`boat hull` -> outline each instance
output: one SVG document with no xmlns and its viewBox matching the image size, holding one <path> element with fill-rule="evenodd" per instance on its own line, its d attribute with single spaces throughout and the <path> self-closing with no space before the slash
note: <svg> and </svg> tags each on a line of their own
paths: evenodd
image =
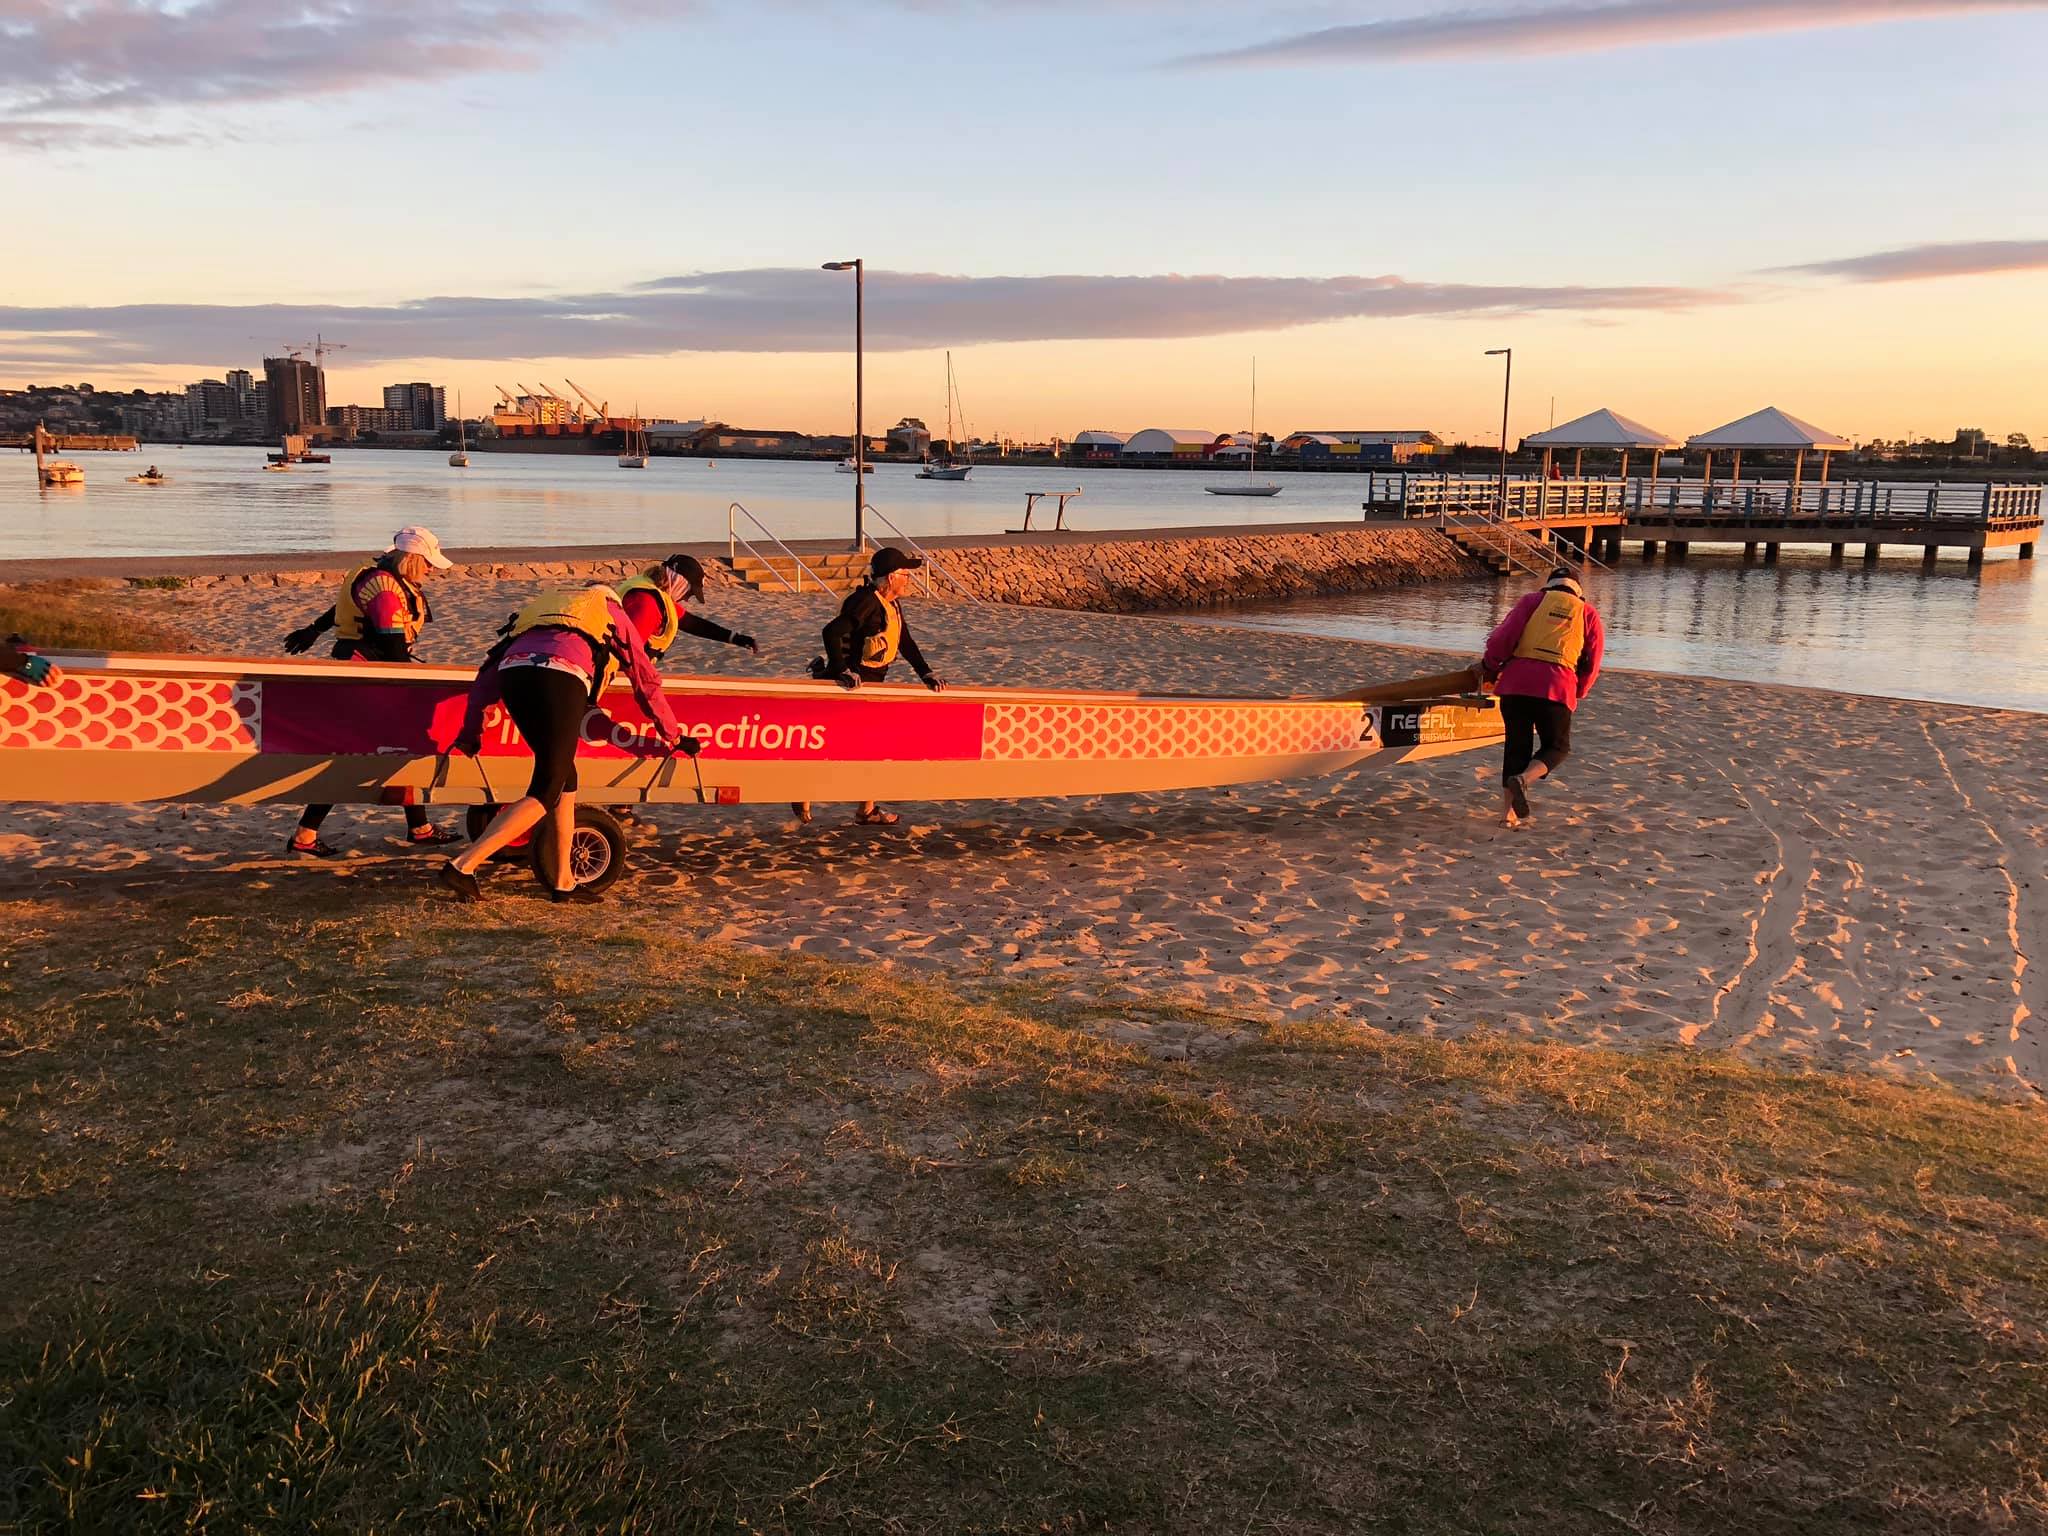
<svg viewBox="0 0 2048 1536">
<path fill-rule="evenodd" d="M 1268 485 L 1252 486 L 1215 486 L 1205 487 L 1206 493 L 1217 496 L 1270 498 L 1278 495 L 1282 488 L 1278 485 Z"/>
<path fill-rule="evenodd" d="M 1491 700 L 1451 699 L 1414 704 L 1160 697 L 1110 693 L 871 686 L 849 693 L 829 684 L 679 677 L 665 684 L 670 706 L 703 748 L 696 760 L 662 751 L 628 692 L 616 690 L 585 718 L 578 798 L 594 804 L 1007 799 L 1120 794 L 1314 777 L 1370 762 L 1408 762 L 1497 743 L 1502 731 Z M 477 757 L 439 755 L 459 724 L 472 674 L 458 668 L 52 653 L 66 675 L 48 690 L 0 680 L 0 801 L 63 803 L 494 803 L 520 796 L 532 759 L 512 723 L 494 706 Z"/>
</svg>

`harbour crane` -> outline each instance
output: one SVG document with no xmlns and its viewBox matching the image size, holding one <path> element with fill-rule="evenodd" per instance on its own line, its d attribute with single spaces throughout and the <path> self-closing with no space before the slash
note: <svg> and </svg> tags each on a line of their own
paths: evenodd
<svg viewBox="0 0 2048 1536">
<path fill-rule="evenodd" d="M 516 411 L 518 407 L 518 400 L 502 386 L 494 385 L 494 387 L 507 404 Z"/>
<path fill-rule="evenodd" d="M 593 411 L 600 421 L 609 421 L 608 402 L 601 404 L 572 379 L 565 376 L 565 380 L 571 387 Z"/>
</svg>

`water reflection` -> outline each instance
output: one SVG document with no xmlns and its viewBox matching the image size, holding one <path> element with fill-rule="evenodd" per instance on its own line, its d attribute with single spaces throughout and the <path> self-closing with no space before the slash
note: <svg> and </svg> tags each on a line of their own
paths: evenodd
<svg viewBox="0 0 2048 1536">
<path fill-rule="evenodd" d="M 1593 574 L 1588 587 L 1607 624 L 1613 666 L 2048 712 L 2048 593 L 2035 575 L 2039 563 L 1996 557 L 1976 574 L 1957 556 L 1923 572 L 1917 552 L 1870 565 L 1830 566 L 1824 550 L 1808 556 L 1789 552 L 1777 567 L 1695 555 L 1685 564 L 1636 565 Z M 1189 617 L 1278 630 L 1474 651 L 1530 582 L 1448 585 L 1279 603 L 1237 605 Z"/>
</svg>

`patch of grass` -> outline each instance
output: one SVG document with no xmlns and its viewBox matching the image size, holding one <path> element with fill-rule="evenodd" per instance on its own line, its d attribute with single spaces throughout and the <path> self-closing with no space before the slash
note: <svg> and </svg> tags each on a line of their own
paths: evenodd
<svg viewBox="0 0 2048 1536">
<path fill-rule="evenodd" d="M 175 575 L 155 575 L 157 576 L 131 577 L 127 579 L 128 585 L 133 588 L 148 590 L 178 590 L 187 587 L 190 583 L 189 578 Z"/>
<path fill-rule="evenodd" d="M 2048 1520 L 2042 1275 L 2048 1272 L 2048 1161 L 2038 1111 L 1871 1080 L 1767 1073 L 1711 1056 L 1616 1054 L 1487 1038 L 1445 1044 L 1308 1021 L 1253 1031 L 1222 1053 L 1166 1062 L 1104 1036 L 1092 1015 L 1019 988 L 978 995 L 892 972 L 730 950 L 614 906 L 599 944 L 587 918 L 517 898 L 461 910 L 372 879 L 243 891 L 205 883 L 104 904 L 17 903 L 0 931 L 0 1243 L 15 1283 L 0 1290 L 0 1528 L 1071 1531 L 1930 1532 L 2035 1527 Z"/>
<path fill-rule="evenodd" d="M 191 652 L 200 649 L 193 635 L 135 607 L 135 600 L 120 583 L 64 580 L 0 587 L 0 637 L 19 634 L 33 645 L 53 649 Z"/>
</svg>

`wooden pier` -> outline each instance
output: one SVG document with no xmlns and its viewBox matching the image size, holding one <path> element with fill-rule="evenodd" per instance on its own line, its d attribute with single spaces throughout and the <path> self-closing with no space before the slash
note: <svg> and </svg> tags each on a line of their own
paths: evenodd
<svg viewBox="0 0 2048 1536">
<path fill-rule="evenodd" d="M 117 451 L 136 451 L 140 445 L 136 437 L 124 435 L 46 433 L 43 439 L 46 450 L 62 452 Z M 0 448 L 15 448 L 25 451 L 34 451 L 34 436 L 33 432 L 0 436 Z"/>
<path fill-rule="evenodd" d="M 1562 543 L 1613 562 L 1629 542 L 1640 543 L 1645 560 L 1662 550 L 1670 560 L 1683 560 L 1693 544 L 1742 545 L 1746 556 L 1775 564 L 1784 545 L 1827 546 L 1838 563 L 1856 545 L 1866 563 L 1875 563 L 1886 546 L 1918 548 L 1931 566 L 1944 548 L 1965 551 L 1971 568 L 1981 567 L 1987 550 L 2013 548 L 2021 560 L 2031 560 L 2043 526 L 2043 486 L 2027 485 L 1862 482 L 1816 483 L 1747 481 L 1556 480 L 1375 474 L 1365 506 L 1367 523 L 1432 523 L 1463 543 L 1487 528 L 1511 529 L 1549 544 Z"/>
</svg>

